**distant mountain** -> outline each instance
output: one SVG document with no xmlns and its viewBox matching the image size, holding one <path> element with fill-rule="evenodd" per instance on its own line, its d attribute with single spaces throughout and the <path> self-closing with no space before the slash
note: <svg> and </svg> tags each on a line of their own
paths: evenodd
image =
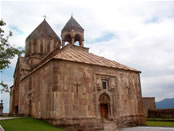
<svg viewBox="0 0 174 131">
<path fill-rule="evenodd" d="M 163 109 L 174 108 L 174 98 L 167 98 L 161 101 L 157 102 L 156 103 L 156 108 L 159 109 Z"/>
</svg>

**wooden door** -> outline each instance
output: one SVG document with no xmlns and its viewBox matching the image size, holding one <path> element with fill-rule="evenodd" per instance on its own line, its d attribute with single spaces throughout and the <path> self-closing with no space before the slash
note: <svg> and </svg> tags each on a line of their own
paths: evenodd
<svg viewBox="0 0 174 131">
<path fill-rule="evenodd" d="M 101 104 L 100 107 L 100 112 L 101 118 L 106 119 L 108 118 L 108 104 Z"/>
</svg>

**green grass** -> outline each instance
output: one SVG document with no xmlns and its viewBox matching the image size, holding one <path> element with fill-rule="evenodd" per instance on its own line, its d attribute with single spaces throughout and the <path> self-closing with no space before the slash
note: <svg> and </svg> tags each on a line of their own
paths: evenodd
<svg viewBox="0 0 174 131">
<path fill-rule="evenodd" d="M 6 131 L 65 131 L 65 130 L 58 128 L 55 127 L 44 121 L 38 120 L 31 118 L 16 118 L 18 119 L 4 120 L 0 120 L 0 124 L 5 130 Z"/>
<path fill-rule="evenodd" d="M 146 125 L 149 126 L 162 127 L 174 127 L 174 122 L 158 121 L 146 121 Z"/>
</svg>

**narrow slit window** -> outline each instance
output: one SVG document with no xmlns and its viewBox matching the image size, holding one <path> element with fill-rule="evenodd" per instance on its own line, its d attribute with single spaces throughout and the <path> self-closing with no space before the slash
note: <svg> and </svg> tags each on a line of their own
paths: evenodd
<svg viewBox="0 0 174 131">
<path fill-rule="evenodd" d="M 107 88 L 107 81 L 104 81 L 103 79 L 102 84 L 102 88 L 105 89 Z"/>
</svg>

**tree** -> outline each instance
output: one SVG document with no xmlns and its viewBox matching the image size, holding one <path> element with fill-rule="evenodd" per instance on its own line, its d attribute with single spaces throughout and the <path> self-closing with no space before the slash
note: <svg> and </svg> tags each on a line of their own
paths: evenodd
<svg viewBox="0 0 174 131">
<path fill-rule="evenodd" d="M 18 54 L 18 56 L 22 54 L 24 51 L 20 48 L 16 48 L 11 46 L 8 41 L 10 39 L 8 38 L 12 36 L 12 32 L 10 30 L 8 34 L 9 35 L 5 35 L 5 31 L 1 28 L 7 24 L 2 20 L 0 20 L 0 72 L 1 74 L 3 70 L 7 68 L 8 68 L 11 63 L 10 60 L 14 58 L 16 54 L 17 56 Z M 0 81 L 0 92 L 9 92 L 9 89 L 7 84 L 2 81 Z"/>
</svg>

